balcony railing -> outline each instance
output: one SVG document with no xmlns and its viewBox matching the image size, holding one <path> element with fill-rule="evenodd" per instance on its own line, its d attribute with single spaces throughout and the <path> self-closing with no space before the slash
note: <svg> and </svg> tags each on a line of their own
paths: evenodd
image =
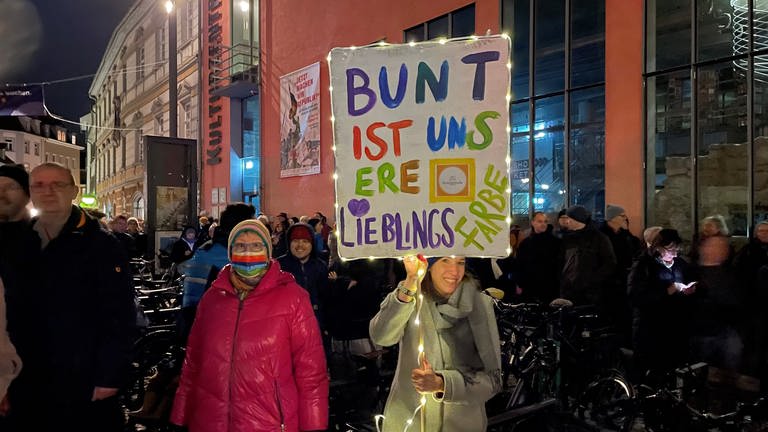
<svg viewBox="0 0 768 432">
<path fill-rule="evenodd" d="M 244 98 L 258 93 L 259 73 L 258 47 L 250 44 L 239 44 L 223 48 L 215 60 L 215 65 L 212 70 L 214 94 L 227 97 Z"/>
</svg>

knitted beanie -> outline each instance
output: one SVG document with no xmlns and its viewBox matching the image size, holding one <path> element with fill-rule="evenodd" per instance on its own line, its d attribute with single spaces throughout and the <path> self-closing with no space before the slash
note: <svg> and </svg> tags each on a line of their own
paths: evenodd
<svg viewBox="0 0 768 432">
<path fill-rule="evenodd" d="M 570 207 L 566 211 L 566 215 L 570 218 L 586 225 L 589 221 L 591 216 L 589 211 L 584 207 L 579 205 L 575 205 Z"/>
<path fill-rule="evenodd" d="M 294 240 L 301 239 L 307 240 L 312 242 L 314 237 L 314 233 L 309 225 L 303 224 L 296 224 L 290 228 L 288 233 L 288 237 L 289 242 Z"/>
<path fill-rule="evenodd" d="M 12 179 L 18 183 L 22 188 L 27 196 L 31 195 L 30 194 L 29 185 L 29 175 L 25 169 L 23 165 L 18 164 L 0 165 L 0 177 L 7 177 Z"/>
<path fill-rule="evenodd" d="M 268 261 L 272 256 L 272 249 L 271 236 L 268 229 L 259 220 L 253 219 L 248 219 L 237 224 L 231 231 L 228 240 L 228 258 L 230 261 L 232 256 L 231 252 L 232 246 L 236 239 L 244 232 L 253 232 L 257 234 L 266 247 L 267 257 Z"/>
<path fill-rule="evenodd" d="M 609 204 L 606 207 L 605 216 L 605 220 L 608 221 L 624 213 L 625 213 L 625 211 L 622 207 Z"/>
</svg>

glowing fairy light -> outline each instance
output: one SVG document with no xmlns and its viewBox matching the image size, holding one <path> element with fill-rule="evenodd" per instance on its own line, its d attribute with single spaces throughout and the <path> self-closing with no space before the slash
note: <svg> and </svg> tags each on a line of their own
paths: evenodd
<svg viewBox="0 0 768 432">
<path fill-rule="evenodd" d="M 334 180 L 338 180 L 338 175 L 335 171 L 333 175 Z"/>
<path fill-rule="evenodd" d="M 327 62 L 329 62 L 330 64 L 331 60 L 331 53 L 329 52 L 328 56 L 326 58 Z"/>
<path fill-rule="evenodd" d="M 510 164 L 512 160 L 511 157 L 507 156 L 505 160 L 506 163 L 509 164 Z"/>
<path fill-rule="evenodd" d="M 502 33 L 501 36 L 506 39 L 510 39 L 510 37 L 508 33 Z"/>
<path fill-rule="evenodd" d="M 512 222 L 512 221 L 511 217 L 507 216 L 505 220 L 507 224 L 511 224 Z"/>
<path fill-rule="evenodd" d="M 441 38 L 437 41 L 442 45 L 443 45 L 447 43 L 447 39 L 445 38 Z"/>
<path fill-rule="evenodd" d="M 513 252 L 512 251 L 511 247 L 507 247 L 506 250 L 507 255 L 509 255 Z"/>
<path fill-rule="evenodd" d="M 329 86 L 329 91 L 332 92 L 333 92 L 333 86 Z"/>
<path fill-rule="evenodd" d="M 418 326 L 420 323 L 420 321 L 418 317 L 414 320 L 414 324 Z"/>
<path fill-rule="evenodd" d="M 332 147 L 332 151 L 335 153 L 337 148 L 334 144 Z"/>
<path fill-rule="evenodd" d="M 508 93 L 506 96 L 506 101 L 509 103 L 512 99 L 512 95 Z"/>
<path fill-rule="evenodd" d="M 416 46 L 416 42 L 412 41 L 411 40 L 408 44 L 409 46 L 414 47 Z"/>
<path fill-rule="evenodd" d="M 418 350 L 419 354 L 422 354 L 424 350 L 424 348 L 422 344 L 421 343 L 418 347 Z"/>
<path fill-rule="evenodd" d="M 513 65 L 512 66 L 512 62 L 509 62 L 506 64 L 507 68 L 511 70 Z"/>
<path fill-rule="evenodd" d="M 333 116 L 331 116 L 330 119 L 333 124 L 335 121 L 335 117 Z"/>
</svg>

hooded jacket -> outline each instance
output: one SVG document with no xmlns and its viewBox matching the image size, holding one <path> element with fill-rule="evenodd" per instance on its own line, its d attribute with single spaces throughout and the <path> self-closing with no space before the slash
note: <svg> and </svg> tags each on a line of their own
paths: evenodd
<svg viewBox="0 0 768 432">
<path fill-rule="evenodd" d="M 290 275 L 281 271 L 278 263 L 273 260 L 259 283 L 241 302 L 230 281 L 230 265 L 224 268 L 199 303 L 197 316 L 190 336 L 181 378 L 171 417 L 173 423 L 188 426 L 190 432 L 300 431 L 323 430 L 327 427 L 328 405 L 328 382 L 324 352 L 320 335 L 306 291 L 296 284 Z"/>
<path fill-rule="evenodd" d="M 296 282 L 309 293 L 311 302 L 319 322 L 323 325 L 322 312 L 321 297 L 327 293 L 328 287 L 328 267 L 327 262 L 318 257 L 318 252 L 315 246 L 314 240 L 312 240 L 312 248 L 308 260 L 304 263 L 295 257 L 290 250 L 290 243 L 291 233 L 299 227 L 303 227 L 309 230 L 314 239 L 314 230 L 310 225 L 303 223 L 298 223 L 290 226 L 286 232 L 286 236 L 288 243 L 288 252 L 284 255 L 277 258 L 283 271 L 291 273 L 295 278 Z"/>
</svg>

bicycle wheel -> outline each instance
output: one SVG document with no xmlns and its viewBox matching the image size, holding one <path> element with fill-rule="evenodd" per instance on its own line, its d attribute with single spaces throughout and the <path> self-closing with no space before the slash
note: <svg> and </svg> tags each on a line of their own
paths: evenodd
<svg viewBox="0 0 768 432">
<path fill-rule="evenodd" d="M 124 407 L 130 411 L 136 410 L 142 407 L 147 386 L 150 379 L 157 375 L 159 365 L 173 355 L 176 333 L 169 330 L 159 330 L 144 335 L 134 344 L 133 353 L 133 360 L 130 365 L 127 384 L 123 390 L 121 396 Z"/>
<path fill-rule="evenodd" d="M 601 377 L 589 384 L 578 403 L 578 416 L 590 425 L 610 430 L 624 432 L 629 431 L 635 421 L 635 394 L 632 386 L 619 374 L 612 374 L 608 376 Z"/>
</svg>

